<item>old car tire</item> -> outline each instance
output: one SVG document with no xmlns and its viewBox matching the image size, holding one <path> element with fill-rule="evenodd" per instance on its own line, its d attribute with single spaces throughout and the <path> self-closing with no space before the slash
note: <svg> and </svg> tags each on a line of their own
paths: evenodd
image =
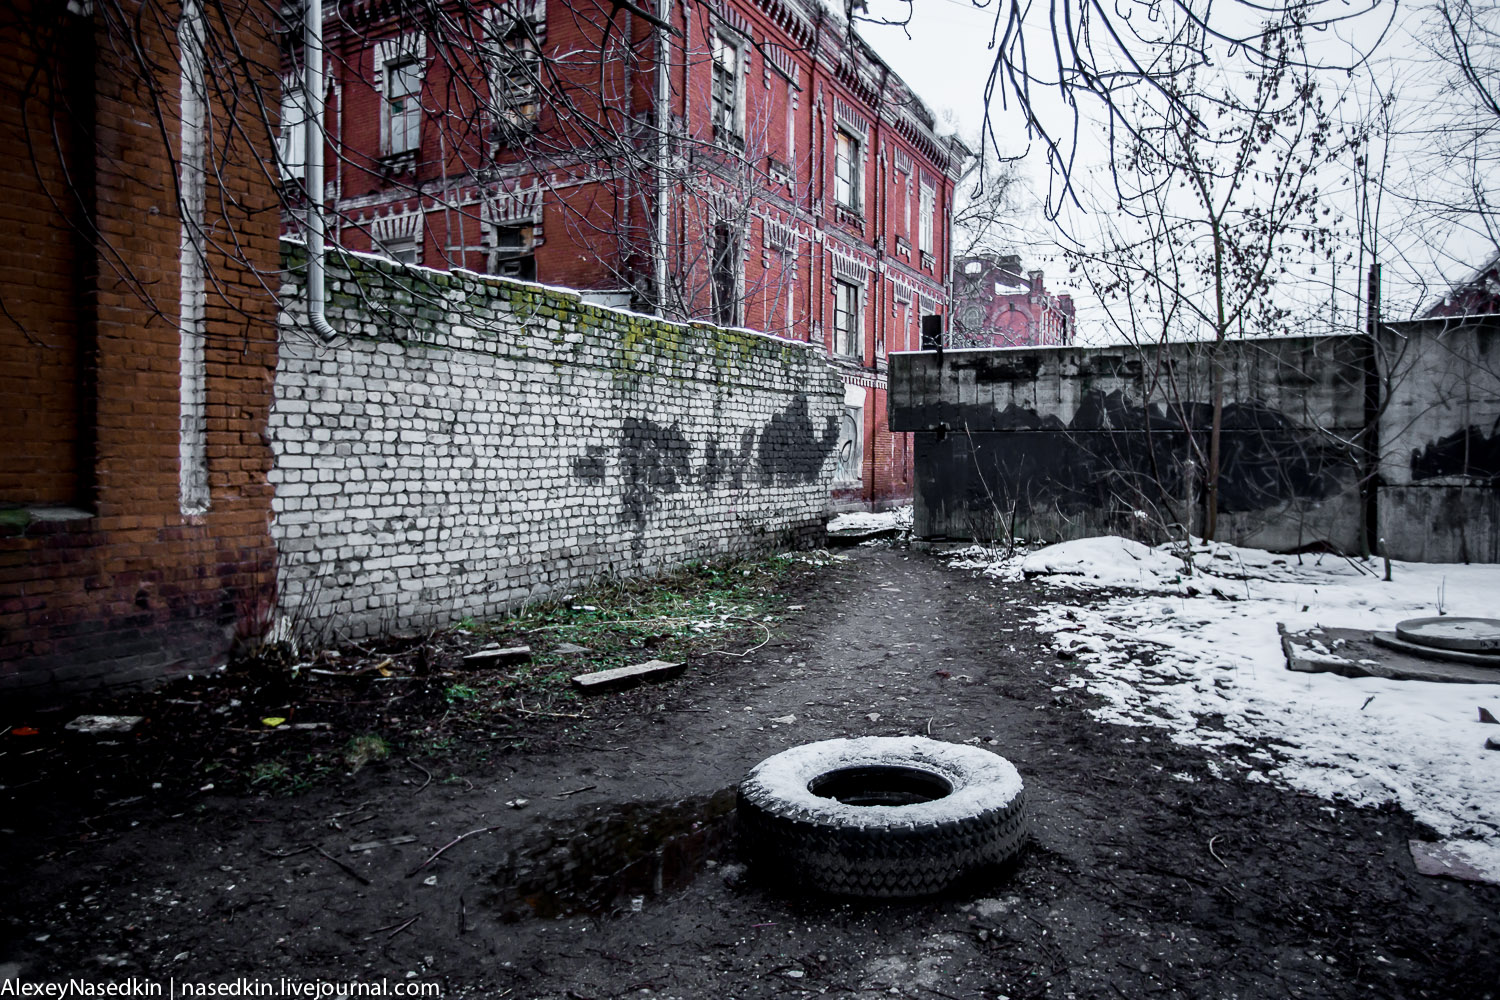
<svg viewBox="0 0 1500 1000">
<path fill-rule="evenodd" d="M 752 862 L 787 881 L 833 894 L 869 897 L 911 897 L 942 892 L 967 875 L 1004 864 L 1018 855 L 1029 835 L 1024 790 L 1017 770 L 1005 758 L 982 748 L 915 737 L 866 737 L 830 740 L 792 748 L 758 763 L 739 787 L 738 801 L 739 834 Z"/>
</svg>

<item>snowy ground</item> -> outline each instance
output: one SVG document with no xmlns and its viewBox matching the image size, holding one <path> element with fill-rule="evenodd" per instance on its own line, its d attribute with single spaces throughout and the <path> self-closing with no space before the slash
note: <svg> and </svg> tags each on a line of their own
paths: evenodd
<svg viewBox="0 0 1500 1000">
<path fill-rule="evenodd" d="M 1379 561 L 1359 562 L 1332 555 L 1284 556 L 1219 544 L 1196 546 L 1192 576 L 1172 547 L 1151 548 L 1116 536 L 1067 542 L 1005 559 L 976 548 L 960 553 L 952 565 L 1003 578 L 1036 577 L 1056 586 L 1087 591 L 1105 587 L 1131 590 L 1038 606 L 1034 622 L 1077 658 L 1078 672 L 1067 682 L 1106 699 L 1095 715 L 1105 722 L 1167 730 L 1173 742 L 1209 753 L 1211 772 L 1271 783 L 1362 806 L 1395 802 L 1446 838 L 1445 848 L 1500 883 L 1500 752 L 1485 750 L 1486 736 L 1500 736 L 1500 727 L 1479 723 L 1479 706 L 1500 716 L 1500 684 L 1449 684 L 1300 673 L 1287 670 L 1276 625 L 1297 629 L 1314 626 L 1391 630 L 1402 619 L 1437 614 L 1500 617 L 1500 566 L 1394 563 L 1388 584 Z"/>
<path fill-rule="evenodd" d="M 912 525 L 913 509 L 910 504 L 902 507 L 882 512 L 855 512 L 838 515 L 829 522 L 827 530 L 831 532 L 873 531 L 891 528 L 909 529 Z"/>
</svg>

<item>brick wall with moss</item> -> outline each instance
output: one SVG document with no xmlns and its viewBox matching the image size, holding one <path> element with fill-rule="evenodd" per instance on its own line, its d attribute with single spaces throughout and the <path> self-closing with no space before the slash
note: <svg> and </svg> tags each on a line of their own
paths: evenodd
<svg viewBox="0 0 1500 1000">
<path fill-rule="evenodd" d="M 330 260 L 327 316 L 342 337 L 324 345 L 306 327 L 300 247 L 287 244 L 278 374 L 270 427 L 275 458 L 273 534 L 278 545 L 281 606 L 294 627 L 358 635 L 491 615 L 606 575 L 637 575 L 699 559 L 755 551 L 818 537 L 827 518 L 844 387 L 817 351 L 803 344 L 700 324 L 680 325 L 585 303 L 573 292 L 461 272 L 440 273 L 355 254 Z"/>
</svg>

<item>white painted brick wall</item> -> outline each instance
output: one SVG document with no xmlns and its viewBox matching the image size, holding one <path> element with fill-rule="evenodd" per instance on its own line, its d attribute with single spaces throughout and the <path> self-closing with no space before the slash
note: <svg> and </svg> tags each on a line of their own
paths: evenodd
<svg viewBox="0 0 1500 1000">
<path fill-rule="evenodd" d="M 605 574 L 639 576 L 697 559 L 759 550 L 816 534 L 827 517 L 843 385 L 815 349 L 744 332 L 668 324 L 583 303 L 573 293 L 469 275 L 446 275 L 360 257 L 329 269 L 329 318 L 338 330 L 360 334 L 326 346 L 307 334 L 296 280 L 284 287 L 281 350 L 270 430 L 275 458 L 272 531 L 280 550 L 279 588 L 284 611 L 309 627 L 351 637 L 497 614 L 527 600 L 578 587 Z"/>
</svg>

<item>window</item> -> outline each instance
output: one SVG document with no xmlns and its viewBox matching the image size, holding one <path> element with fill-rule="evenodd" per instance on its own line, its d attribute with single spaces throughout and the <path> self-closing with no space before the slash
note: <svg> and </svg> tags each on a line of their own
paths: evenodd
<svg viewBox="0 0 1500 1000">
<path fill-rule="evenodd" d="M 933 253 L 933 228 L 935 208 L 935 192 L 933 187 L 923 183 L 920 190 L 919 223 L 919 243 L 918 248 L 921 252 L 929 254 Z"/>
<path fill-rule="evenodd" d="M 845 384 L 844 406 L 836 455 L 835 483 L 856 484 L 862 481 L 863 435 L 863 419 L 866 391 L 863 387 Z"/>
<path fill-rule="evenodd" d="M 842 356 L 860 358 L 862 354 L 860 311 L 859 306 L 860 290 L 858 285 L 835 279 L 835 304 L 834 309 L 835 353 Z"/>
<path fill-rule="evenodd" d="M 794 105 L 795 97 L 792 85 L 788 80 L 787 85 L 786 110 L 786 160 L 789 165 L 796 163 L 796 109 Z"/>
<path fill-rule="evenodd" d="M 386 153 L 393 155 L 410 152 L 418 149 L 421 117 L 420 93 L 422 80 L 421 65 L 415 58 L 388 63 L 385 69 L 385 106 L 388 144 Z"/>
<path fill-rule="evenodd" d="M 487 75 L 491 93 L 491 111 L 504 140 L 510 130 L 526 130 L 537 121 L 540 109 L 540 53 L 529 26 L 523 21 L 515 21 L 503 32 L 492 27 L 492 34 L 486 47 Z"/>
<path fill-rule="evenodd" d="M 528 281 L 536 281 L 535 240 L 535 228 L 533 224 L 487 224 L 485 231 L 487 250 L 486 268 L 488 273 Z"/>
<path fill-rule="evenodd" d="M 739 138 L 739 73 L 740 53 L 737 44 L 725 35 L 716 33 L 713 38 L 712 100 L 715 134 L 716 138 Z"/>
<path fill-rule="evenodd" d="M 861 207 L 860 156 L 860 144 L 854 137 L 841 129 L 835 133 L 836 148 L 835 153 L 835 201 L 838 205 L 854 211 L 859 211 Z"/>
<path fill-rule="evenodd" d="M 419 249 L 417 240 L 413 238 L 397 238 L 384 241 L 377 244 L 378 252 L 395 261 L 411 264 L 419 264 Z"/>
<path fill-rule="evenodd" d="M 283 182 L 293 182 L 301 178 L 305 168 L 305 145 L 306 105 L 300 83 L 296 78 L 284 78 L 280 104 L 280 126 L 277 144 L 277 155 Z"/>
<path fill-rule="evenodd" d="M 722 221 L 715 226 L 712 262 L 712 311 L 714 322 L 720 326 L 733 326 L 739 322 L 737 306 L 739 246 L 730 223 Z"/>
</svg>

